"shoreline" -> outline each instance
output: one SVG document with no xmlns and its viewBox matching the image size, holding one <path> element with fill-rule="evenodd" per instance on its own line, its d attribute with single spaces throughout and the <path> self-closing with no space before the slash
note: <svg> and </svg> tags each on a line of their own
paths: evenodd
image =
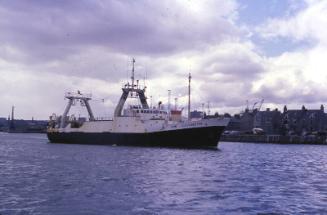
<svg viewBox="0 0 327 215">
<path fill-rule="evenodd" d="M 243 134 L 241 135 L 222 135 L 220 139 L 220 141 L 229 142 L 241 142 L 262 143 L 267 143 L 288 144 L 301 144 L 320 145 L 327 145 L 327 137 L 325 136 L 317 136 L 311 135 L 307 136 L 291 135 L 286 136 L 284 135 L 257 135 Z"/>
</svg>

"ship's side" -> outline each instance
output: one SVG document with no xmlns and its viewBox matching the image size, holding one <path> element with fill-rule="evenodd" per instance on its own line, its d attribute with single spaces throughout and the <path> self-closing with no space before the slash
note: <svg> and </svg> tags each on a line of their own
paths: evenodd
<svg viewBox="0 0 327 215">
<path fill-rule="evenodd" d="M 48 137 L 51 143 L 65 143 L 88 144 L 96 144 L 119 145 L 151 146 L 175 147 L 192 148 L 213 147 L 217 146 L 220 136 L 224 128 L 218 126 L 216 127 L 208 127 L 196 128 L 182 129 L 166 131 L 162 131 L 146 133 L 122 133 L 106 132 L 96 133 L 74 132 L 48 132 Z"/>
<path fill-rule="evenodd" d="M 161 120 L 144 121 L 136 119 L 129 123 L 127 118 L 121 118 L 118 122 L 112 121 L 86 123 L 85 127 L 77 128 L 69 128 L 69 124 L 66 129 L 48 131 L 47 135 L 51 143 L 65 143 L 88 144 L 126 145 L 143 146 L 181 147 L 184 148 L 193 148 L 216 147 L 227 122 L 226 119 L 206 119 L 194 122 L 182 122 L 171 124 L 167 124 L 165 121 Z"/>
</svg>

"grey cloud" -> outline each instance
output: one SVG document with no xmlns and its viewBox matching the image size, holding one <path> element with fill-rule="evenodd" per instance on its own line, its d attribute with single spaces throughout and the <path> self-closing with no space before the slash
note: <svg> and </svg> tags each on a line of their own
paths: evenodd
<svg viewBox="0 0 327 215">
<path fill-rule="evenodd" d="M 198 17 L 186 10 L 193 2 L 187 2 L 181 7 L 171 1 L 150 2 L 146 1 L 52 1 L 29 1 L 4 1 L 0 3 L 0 26 L 1 32 L 0 39 L 3 43 L 21 50 L 27 54 L 29 62 L 34 56 L 34 60 L 45 60 L 60 59 L 70 54 L 81 52 L 81 47 L 90 46 L 104 46 L 115 52 L 131 54 L 167 54 L 184 50 L 193 49 L 204 44 L 219 42 L 228 37 L 235 35 L 238 31 L 230 21 L 224 18 L 226 11 L 219 11 L 218 6 L 215 14 L 207 20 Z M 227 4 L 222 1 L 216 4 Z"/>
<path fill-rule="evenodd" d="M 200 94 L 204 95 L 205 101 L 211 101 L 213 105 L 220 106 L 224 105 L 225 106 L 236 107 L 243 106 L 246 100 L 263 98 L 253 92 L 253 86 L 256 81 L 260 80 L 261 75 L 265 73 L 264 60 L 248 47 L 247 46 L 238 44 L 236 47 L 232 45 L 228 48 L 222 51 L 218 50 L 209 56 L 204 58 L 200 66 L 202 69 L 201 76 L 198 77 L 204 82 L 200 87 Z"/>
<path fill-rule="evenodd" d="M 227 51 L 219 52 L 205 59 L 201 66 L 205 72 L 209 75 L 217 74 L 218 73 L 222 75 L 222 78 L 229 80 L 234 78 L 235 79 L 243 80 L 248 79 L 253 80 L 257 78 L 261 74 L 265 71 L 264 64 L 261 57 L 257 55 L 254 56 L 255 51 L 248 50 L 244 51 L 241 47 L 236 48 L 232 47 Z"/>
<path fill-rule="evenodd" d="M 259 97 L 263 97 L 267 101 L 277 104 L 290 104 L 294 103 L 299 104 L 317 103 L 318 102 L 323 103 L 327 101 L 327 97 L 324 92 L 327 90 L 325 87 L 313 82 L 303 80 L 302 85 L 298 85 L 294 86 L 284 79 L 277 79 L 278 85 L 262 85 L 254 94 Z"/>
<path fill-rule="evenodd" d="M 127 78 L 127 76 L 130 76 L 131 66 L 131 59 L 126 56 L 112 53 L 108 52 L 104 49 L 94 49 L 84 49 L 83 52 L 72 55 L 68 57 L 62 61 L 56 61 L 53 63 L 38 66 L 40 65 L 33 66 L 33 69 L 39 71 L 45 70 L 48 72 L 71 76 L 82 77 L 88 77 L 106 80 L 109 82 L 118 82 L 119 80 Z"/>
<path fill-rule="evenodd" d="M 225 105 L 223 106 L 238 107 L 244 105 L 245 101 L 251 99 L 255 98 L 252 92 L 252 82 L 243 82 L 239 80 L 235 80 L 234 82 L 209 82 L 201 86 L 201 90 L 204 95 L 205 92 L 206 96 L 206 101 L 210 101 L 213 104 L 220 106 Z"/>
</svg>

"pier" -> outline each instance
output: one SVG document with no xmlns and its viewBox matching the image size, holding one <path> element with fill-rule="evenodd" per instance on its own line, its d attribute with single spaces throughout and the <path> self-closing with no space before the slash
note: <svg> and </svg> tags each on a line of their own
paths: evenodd
<svg viewBox="0 0 327 215">
<path fill-rule="evenodd" d="M 327 145 L 326 139 L 327 137 L 326 136 L 306 135 L 308 136 L 290 135 L 287 136 L 283 135 L 257 135 L 247 134 L 229 135 L 223 134 L 225 135 L 222 135 L 220 140 L 222 141 L 229 142 L 241 142 L 262 143 L 268 143 L 289 144 L 322 144 Z"/>
</svg>

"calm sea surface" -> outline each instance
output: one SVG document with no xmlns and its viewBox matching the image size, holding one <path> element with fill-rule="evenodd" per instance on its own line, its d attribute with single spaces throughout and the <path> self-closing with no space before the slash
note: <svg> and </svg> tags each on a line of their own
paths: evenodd
<svg viewBox="0 0 327 215">
<path fill-rule="evenodd" d="M 162 214 L 256 214 L 264 213 L 287 214 L 327 214 L 327 146 L 257 144 L 220 142 L 218 150 L 196 150 L 153 148 L 83 145 L 49 144 L 45 134 L 12 134 L 0 133 L 0 214 Z"/>
</svg>

